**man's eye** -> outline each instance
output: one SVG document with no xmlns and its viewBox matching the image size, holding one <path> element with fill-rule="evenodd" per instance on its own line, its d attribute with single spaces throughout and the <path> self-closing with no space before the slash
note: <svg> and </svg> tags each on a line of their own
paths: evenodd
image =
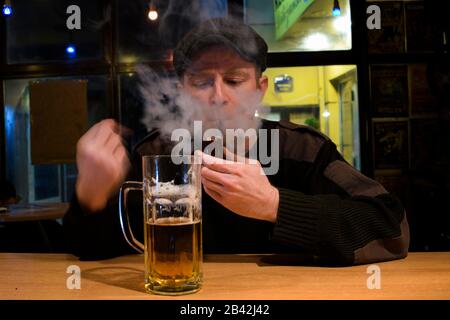
<svg viewBox="0 0 450 320">
<path fill-rule="evenodd" d="M 236 86 L 241 84 L 243 81 L 240 79 L 230 79 L 226 80 L 226 83 L 232 86 Z"/>
<path fill-rule="evenodd" d="M 191 84 L 196 88 L 205 88 L 212 85 L 212 81 L 210 80 L 198 80 L 196 81 L 195 81 Z"/>
</svg>

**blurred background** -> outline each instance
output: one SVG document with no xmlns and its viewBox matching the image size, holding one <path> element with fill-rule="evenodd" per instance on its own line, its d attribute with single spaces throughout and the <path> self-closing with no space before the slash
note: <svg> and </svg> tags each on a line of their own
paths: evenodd
<svg viewBox="0 0 450 320">
<path fill-rule="evenodd" d="M 167 77 L 173 77 L 172 51 L 178 40 L 191 28 L 207 18 L 231 15 L 251 25 L 269 44 L 268 70 L 269 88 L 264 98 L 269 112 L 258 116 L 273 120 L 285 120 L 314 127 L 329 136 L 347 161 L 365 174 L 376 179 L 403 201 L 410 222 L 412 251 L 441 251 L 450 249 L 450 100 L 448 43 L 450 28 L 446 1 L 279 0 L 70 0 L 0 0 L 0 154 L 1 205 L 12 207 L 17 214 L 0 213 L 0 251 L 23 252 L 64 252 L 61 218 L 73 194 L 77 173 L 75 162 L 75 142 L 87 129 L 102 119 L 113 117 L 135 132 L 126 140 L 129 150 L 148 133 L 141 123 L 143 104 L 139 94 L 136 66 L 145 64 Z"/>
</svg>

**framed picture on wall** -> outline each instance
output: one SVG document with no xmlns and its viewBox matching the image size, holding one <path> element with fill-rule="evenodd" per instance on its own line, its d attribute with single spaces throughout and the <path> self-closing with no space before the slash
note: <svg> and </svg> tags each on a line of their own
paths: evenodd
<svg viewBox="0 0 450 320">
<path fill-rule="evenodd" d="M 402 174 L 402 170 L 379 170 L 374 173 L 374 179 L 378 182 L 389 192 L 400 198 L 403 203 L 406 203 L 408 188 L 408 175 Z"/>
<path fill-rule="evenodd" d="M 370 2 L 370 4 L 379 6 L 381 10 L 381 29 L 372 29 L 374 30 L 367 29 L 368 37 L 368 49 L 369 53 L 405 53 L 405 39 L 403 7 L 403 3 L 399 1 L 395 2 L 391 1 L 389 2 Z"/>
<path fill-rule="evenodd" d="M 438 34 L 430 19 L 426 14 L 423 2 L 414 2 L 410 3 L 405 3 L 405 11 L 406 39 L 407 52 L 433 52 L 434 48 L 434 44 L 437 39 L 436 38 Z"/>
<path fill-rule="evenodd" d="M 374 168 L 375 170 L 386 169 L 401 169 L 408 168 L 409 164 L 409 130 L 408 119 L 373 119 L 372 128 L 373 126 L 373 140 Z"/>
<path fill-rule="evenodd" d="M 401 117 L 408 116 L 408 69 L 406 65 L 372 65 L 370 69 L 370 90 L 372 109 L 372 113 L 374 117 Z"/>
<path fill-rule="evenodd" d="M 431 92 L 427 75 L 427 64 L 412 64 L 408 66 L 409 77 L 408 75 L 409 82 L 410 98 L 410 115 L 414 117 L 414 116 L 437 115 L 438 105 L 438 100 Z"/>
<path fill-rule="evenodd" d="M 411 168 L 414 169 L 428 167 L 432 166 L 439 157 L 439 149 L 443 146 L 437 142 L 439 135 L 439 124 L 438 119 L 410 119 L 411 143 Z"/>
</svg>

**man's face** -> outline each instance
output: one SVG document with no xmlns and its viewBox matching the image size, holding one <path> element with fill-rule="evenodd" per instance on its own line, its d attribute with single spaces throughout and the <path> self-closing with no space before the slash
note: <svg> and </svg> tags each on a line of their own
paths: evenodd
<svg viewBox="0 0 450 320">
<path fill-rule="evenodd" d="M 203 112 L 207 115 L 216 113 L 220 110 L 219 115 L 232 119 L 236 117 L 237 113 L 241 114 L 246 105 L 258 103 L 259 104 L 267 88 L 267 76 L 258 77 L 255 66 L 251 63 L 241 58 L 233 49 L 222 46 L 212 46 L 201 52 L 194 57 L 192 63 L 186 71 L 182 79 L 183 89 L 193 97 L 202 103 Z"/>
</svg>

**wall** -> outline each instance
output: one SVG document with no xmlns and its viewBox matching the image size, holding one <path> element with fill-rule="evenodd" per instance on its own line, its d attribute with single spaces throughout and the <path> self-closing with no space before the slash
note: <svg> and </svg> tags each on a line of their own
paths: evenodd
<svg viewBox="0 0 450 320">
<path fill-rule="evenodd" d="M 269 78 L 269 86 L 263 101 L 267 105 L 274 107 L 280 106 L 287 107 L 297 107 L 303 105 L 320 105 L 320 125 L 321 131 L 328 135 L 337 145 L 340 149 L 341 126 L 339 104 L 339 97 L 336 89 L 329 81 L 346 73 L 356 66 L 338 65 L 336 66 L 302 67 L 269 68 L 263 73 Z M 293 92 L 283 93 L 276 93 L 274 87 L 274 78 L 283 74 L 287 74 L 293 77 L 293 84 L 294 88 Z M 323 113 L 326 109 L 326 105 L 330 114 L 329 118 L 324 117 Z"/>
<path fill-rule="evenodd" d="M 319 95 L 317 91 L 319 86 L 318 79 L 318 67 L 288 67 L 286 68 L 268 68 L 264 73 L 269 79 L 269 86 L 264 99 L 264 103 L 271 106 L 293 106 L 317 104 L 319 103 Z M 293 77 L 294 87 L 293 92 L 285 93 L 276 93 L 274 89 L 274 77 L 284 74 L 287 74 Z"/>
</svg>

